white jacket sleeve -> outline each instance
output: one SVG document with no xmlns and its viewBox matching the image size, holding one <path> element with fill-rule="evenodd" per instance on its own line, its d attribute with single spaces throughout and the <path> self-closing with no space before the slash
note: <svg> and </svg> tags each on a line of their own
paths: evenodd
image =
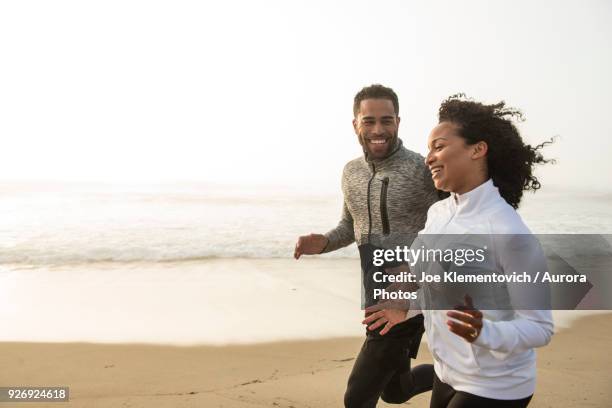
<svg viewBox="0 0 612 408">
<path fill-rule="evenodd" d="M 494 238 L 495 249 L 498 265 L 505 274 L 509 275 L 513 272 L 527 272 L 531 278 L 531 283 L 523 284 L 507 284 L 508 291 L 511 303 L 515 310 L 513 320 L 499 321 L 483 320 L 483 327 L 479 336 L 473 344 L 492 350 L 496 358 L 504 359 L 512 354 L 548 344 L 554 331 L 554 327 L 550 305 L 550 291 L 546 284 L 534 282 L 536 275 L 541 276 L 547 269 L 546 259 L 538 240 L 533 234 L 519 234 L 517 235 L 499 235 Z"/>
</svg>

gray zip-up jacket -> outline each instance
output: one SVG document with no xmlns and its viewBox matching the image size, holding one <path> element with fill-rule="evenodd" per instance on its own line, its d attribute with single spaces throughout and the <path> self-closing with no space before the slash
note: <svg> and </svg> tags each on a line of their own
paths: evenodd
<svg viewBox="0 0 612 408">
<path fill-rule="evenodd" d="M 411 245 L 411 239 L 405 238 L 415 235 L 424 227 L 428 208 L 439 199 L 430 174 L 422 156 L 403 147 L 402 141 L 398 139 L 391 154 L 384 159 L 376 161 L 368 159 L 366 154 L 347 163 L 344 168 L 342 178 L 342 188 L 344 199 L 342 217 L 337 227 L 325 234 L 329 241 L 322 253 L 330 252 L 355 242 L 359 245 L 366 243 L 393 249 L 396 245 Z"/>
</svg>

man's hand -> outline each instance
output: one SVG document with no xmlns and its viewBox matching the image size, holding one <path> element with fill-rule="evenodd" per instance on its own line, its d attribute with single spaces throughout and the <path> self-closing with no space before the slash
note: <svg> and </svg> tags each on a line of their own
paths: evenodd
<svg viewBox="0 0 612 408">
<path fill-rule="evenodd" d="M 361 323 L 368 325 L 368 330 L 374 330 L 383 325 L 384 323 L 385 327 L 380 331 L 380 335 L 384 335 L 394 326 L 406 320 L 408 311 L 404 309 L 399 309 L 391 308 L 381 309 L 381 307 L 385 307 L 381 304 L 375 305 L 365 309 L 366 317 Z M 390 306 L 393 304 L 388 304 L 385 306 Z M 371 314 L 366 314 L 371 312 Z"/>
<path fill-rule="evenodd" d="M 294 259 L 299 259 L 301 255 L 311 255 L 320 254 L 327 245 L 328 241 L 327 237 L 321 234 L 311 234 L 310 235 L 300 236 L 295 246 L 294 255 Z"/>
</svg>

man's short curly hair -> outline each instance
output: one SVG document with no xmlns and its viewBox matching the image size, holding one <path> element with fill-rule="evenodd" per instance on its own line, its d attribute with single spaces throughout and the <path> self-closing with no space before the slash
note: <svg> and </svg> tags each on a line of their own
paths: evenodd
<svg viewBox="0 0 612 408">
<path fill-rule="evenodd" d="M 399 113 L 399 104 L 397 95 L 392 89 L 379 84 L 374 84 L 363 88 L 355 95 L 354 100 L 353 111 L 355 118 L 359 112 L 360 106 L 361 101 L 368 99 L 386 99 L 391 101 L 393 105 L 396 117 Z"/>
<path fill-rule="evenodd" d="M 554 162 L 554 160 L 546 160 L 539 151 L 546 145 L 552 143 L 552 139 L 534 147 L 525 144 L 512 120 L 524 121 L 524 117 L 520 111 L 506 106 L 504 101 L 488 105 L 471 100 L 463 94 L 456 94 L 443 101 L 439 109 L 439 122 L 450 122 L 459 127 L 459 134 L 469 146 L 481 141 L 486 142 L 488 147 L 487 158 L 488 174 L 506 202 L 514 208 L 518 208 L 523 195 L 523 191 L 530 190 L 535 191 L 541 187 L 539 180 L 534 176 L 532 171 L 535 164 Z"/>
</svg>

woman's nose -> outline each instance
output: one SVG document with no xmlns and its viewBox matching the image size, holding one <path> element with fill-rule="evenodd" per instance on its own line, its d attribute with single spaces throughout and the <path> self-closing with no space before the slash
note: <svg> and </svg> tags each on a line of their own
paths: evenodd
<svg viewBox="0 0 612 408">
<path fill-rule="evenodd" d="M 425 160 L 425 164 L 429 166 L 430 164 L 433 160 L 433 156 L 431 150 L 426 156 L 424 162 Z"/>
</svg>

